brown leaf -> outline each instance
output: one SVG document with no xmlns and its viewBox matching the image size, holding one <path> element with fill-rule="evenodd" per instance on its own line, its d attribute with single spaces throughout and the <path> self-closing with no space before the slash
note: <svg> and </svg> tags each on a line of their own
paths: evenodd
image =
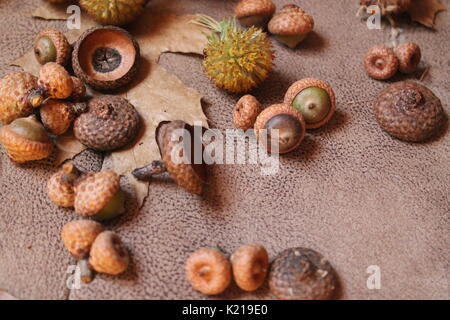
<svg viewBox="0 0 450 320">
<path fill-rule="evenodd" d="M 412 0 L 412 3 L 408 10 L 408 12 L 412 20 L 421 23 L 421 24 L 430 28 L 434 28 L 435 27 L 434 23 L 435 19 L 437 13 L 441 11 L 446 10 L 446 7 L 442 4 L 440 0 Z"/>
</svg>

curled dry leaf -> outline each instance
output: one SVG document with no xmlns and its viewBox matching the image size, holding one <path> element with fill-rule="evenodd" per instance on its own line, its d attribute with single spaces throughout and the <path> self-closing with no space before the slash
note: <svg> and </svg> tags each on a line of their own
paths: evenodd
<svg viewBox="0 0 450 320">
<path fill-rule="evenodd" d="M 408 10 L 408 14 L 409 14 L 412 20 L 418 22 L 427 27 L 431 28 L 435 28 L 435 18 L 437 13 L 446 9 L 445 5 L 442 4 L 441 0 L 412 0 L 412 4 L 410 6 Z"/>
</svg>

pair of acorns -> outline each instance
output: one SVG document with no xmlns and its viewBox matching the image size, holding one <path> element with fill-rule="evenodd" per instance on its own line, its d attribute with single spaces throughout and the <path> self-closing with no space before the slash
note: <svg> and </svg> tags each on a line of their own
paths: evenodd
<svg viewBox="0 0 450 320">
<path fill-rule="evenodd" d="M 261 105 L 255 97 L 250 95 L 245 95 L 239 100 L 234 109 L 233 116 L 233 121 L 236 127 L 243 130 L 247 130 L 253 127 L 260 143 L 262 143 L 268 152 L 285 153 L 292 151 L 300 145 L 305 135 L 306 129 L 311 129 L 318 128 L 326 124 L 331 118 L 335 110 L 336 105 L 334 92 L 330 85 L 321 80 L 310 78 L 306 78 L 296 82 L 290 86 L 285 95 L 283 103 L 272 105 L 261 111 Z M 278 150 L 273 150 L 273 145 L 278 145 Z"/>
<path fill-rule="evenodd" d="M 268 277 L 270 291 L 279 299 L 290 300 L 315 300 L 332 298 L 337 286 L 337 278 L 334 270 L 329 262 L 320 254 L 314 250 L 300 247 L 285 250 L 278 255 L 270 266 L 268 253 L 261 244 L 252 243 L 243 246 L 234 251 L 229 260 L 219 249 L 201 248 L 191 254 L 186 262 L 186 275 L 193 288 L 206 295 L 216 295 L 224 292 L 229 285 L 233 276 L 238 287 L 247 292 L 256 290 L 262 286 Z"/>
<path fill-rule="evenodd" d="M 278 41 L 294 49 L 300 42 L 304 40 L 307 35 L 314 27 L 314 21 L 312 17 L 303 10 L 294 4 L 290 4 L 284 5 L 280 11 L 274 15 L 276 8 L 275 4 L 270 0 L 241 0 L 235 8 L 234 13 L 242 25 L 247 27 L 254 26 L 264 28 L 268 22 L 268 31 L 275 36 Z"/>
</svg>

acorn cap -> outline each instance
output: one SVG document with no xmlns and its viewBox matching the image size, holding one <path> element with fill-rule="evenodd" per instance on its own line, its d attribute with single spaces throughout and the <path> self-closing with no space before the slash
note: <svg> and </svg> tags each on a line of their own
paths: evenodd
<svg viewBox="0 0 450 320">
<path fill-rule="evenodd" d="M 270 120 L 280 115 L 288 119 L 296 121 L 296 128 L 291 128 L 299 131 L 294 133 L 299 135 L 295 139 L 284 151 L 279 148 L 278 153 L 286 153 L 291 151 L 295 149 L 300 145 L 303 140 L 305 135 L 306 127 L 302 114 L 292 107 L 288 105 L 284 104 L 275 104 L 268 107 L 261 112 L 257 118 L 254 127 L 256 135 L 260 143 L 262 143 L 266 148 L 268 152 L 273 152 L 270 147 L 267 143 L 267 137 L 263 133 L 262 129 L 267 129 L 267 134 L 270 135 L 270 129 L 265 127 Z M 280 136 L 280 140 L 284 137 Z"/>
<path fill-rule="evenodd" d="M 393 50 L 389 48 L 384 45 L 379 45 L 371 48 L 367 51 L 364 57 L 364 67 L 368 75 L 373 78 L 379 80 L 385 80 L 390 78 L 395 75 L 398 69 L 399 61 Z"/>
<path fill-rule="evenodd" d="M 74 257 L 78 259 L 82 259 L 88 256 L 92 245 L 99 234 L 103 232 L 104 228 L 101 224 L 95 221 L 89 220 L 76 220 L 68 223 L 64 225 L 61 231 L 61 237 L 64 244 L 67 249 Z"/>
<path fill-rule="evenodd" d="M 271 0 L 241 0 L 237 5 L 234 10 L 235 15 L 240 21 L 242 25 L 249 27 L 253 25 L 263 27 L 274 13 L 276 9 L 276 7 Z"/>
<path fill-rule="evenodd" d="M 69 60 L 71 55 L 71 47 L 67 39 L 64 34 L 57 30 L 53 29 L 47 29 L 43 30 L 36 36 L 34 50 L 36 58 L 40 64 L 44 64 L 48 62 L 55 62 L 63 66 L 65 66 Z M 49 51 L 54 51 L 54 54 L 48 54 Z"/>
<path fill-rule="evenodd" d="M 102 273 L 113 275 L 117 275 L 124 272 L 127 268 L 129 263 L 129 254 L 118 235 L 111 231 L 104 231 L 98 235 L 91 247 L 89 263 L 95 271 Z"/>
<path fill-rule="evenodd" d="M 86 97 L 86 87 L 82 81 L 76 77 L 73 77 L 72 75 L 73 89 L 71 96 L 70 95 L 69 99 L 74 102 L 78 102 L 84 100 Z"/>
<path fill-rule="evenodd" d="M 63 165 L 61 169 L 51 176 L 47 184 L 47 193 L 50 199 L 57 205 L 63 207 L 73 207 L 75 198 L 74 183 L 75 181 L 81 174 L 78 169 L 74 166 L 72 162 L 68 162 Z"/>
<path fill-rule="evenodd" d="M 257 117 L 261 111 L 261 104 L 254 96 L 250 95 L 245 95 L 240 98 L 235 107 L 233 111 L 233 121 L 236 128 L 244 130 L 247 130 L 253 127 Z"/>
<path fill-rule="evenodd" d="M 284 98 L 284 103 L 289 106 L 293 105 L 294 100 L 299 93 L 305 89 L 311 87 L 317 87 L 326 91 L 331 103 L 330 108 L 327 115 L 320 121 L 316 123 L 309 123 L 305 122 L 306 129 L 312 129 L 320 127 L 327 123 L 333 115 L 336 107 L 335 95 L 333 90 L 331 86 L 327 83 L 321 80 L 310 78 L 306 78 L 301 80 L 297 81 L 290 86 L 287 91 Z"/>
<path fill-rule="evenodd" d="M 57 99 L 65 99 L 69 97 L 72 93 L 73 89 L 73 83 L 72 79 L 70 75 L 64 67 L 54 62 L 48 62 L 40 68 L 39 75 L 38 83 L 41 88 L 44 89 L 49 97 Z"/>
<path fill-rule="evenodd" d="M 135 39 L 125 30 L 118 27 L 108 26 L 104 27 L 95 27 L 88 30 L 80 36 L 79 40 L 75 44 L 72 56 L 72 63 L 74 71 L 78 78 L 97 90 L 102 91 L 114 90 L 127 84 L 133 79 L 137 72 L 140 58 L 140 50 L 139 45 Z"/>
<path fill-rule="evenodd" d="M 49 99 L 40 109 L 40 113 L 41 121 L 45 128 L 55 135 L 60 135 L 64 133 L 69 129 L 73 122 L 75 118 L 76 114 L 72 106 L 72 103 L 63 100 Z"/>
<path fill-rule="evenodd" d="M 307 34 L 313 29 L 314 25 L 314 21 L 312 17 L 300 8 L 294 4 L 287 4 L 271 19 L 268 25 L 269 32 L 276 35 L 282 35 L 290 36 Z"/>
<path fill-rule="evenodd" d="M 373 109 L 376 118 L 380 126 L 391 135 L 402 140 L 414 142 L 421 142 L 426 140 L 437 134 L 444 125 L 447 118 L 440 100 L 435 96 L 433 92 L 426 87 L 418 83 L 411 81 L 401 81 L 393 84 L 382 90 L 375 100 Z"/>
<path fill-rule="evenodd" d="M 80 115 L 74 122 L 74 133 L 76 138 L 83 144 L 90 148 L 100 151 L 108 151 L 117 149 L 123 147 L 136 137 L 139 130 L 140 122 L 140 117 L 133 105 L 124 98 L 117 96 L 105 95 L 107 96 L 98 96 L 91 99 L 88 103 L 88 111 Z"/>
<path fill-rule="evenodd" d="M 337 281 L 335 273 L 331 265 L 322 255 L 311 249 L 303 248 L 293 248 L 282 251 L 272 263 L 269 275 L 269 287 L 271 291 L 278 299 L 289 300 L 322 300 L 332 298 L 334 292 L 337 285 Z"/>
<path fill-rule="evenodd" d="M 417 43 L 412 42 L 408 42 L 398 45 L 394 50 L 395 53 L 399 61 L 399 72 L 406 74 L 410 74 L 416 71 L 421 59 L 421 50 Z"/>
<path fill-rule="evenodd" d="M 120 178 L 115 172 L 107 170 L 96 173 L 90 173 L 79 179 L 75 186 L 75 198 L 74 207 L 76 213 L 83 217 L 89 217 L 94 216 L 104 208 L 107 206 L 110 201 L 120 189 Z"/>
</svg>

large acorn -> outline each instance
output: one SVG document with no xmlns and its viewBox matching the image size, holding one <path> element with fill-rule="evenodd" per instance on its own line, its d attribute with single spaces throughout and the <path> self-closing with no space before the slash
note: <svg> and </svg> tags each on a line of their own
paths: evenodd
<svg viewBox="0 0 450 320">
<path fill-rule="evenodd" d="M 433 92 L 426 87 L 418 83 L 411 81 L 404 81 L 395 83 L 382 90 L 374 102 L 373 110 L 376 118 L 381 127 L 391 135 L 402 140 L 414 142 L 419 142 L 427 140 L 438 133 L 443 126 L 447 118 L 444 111 L 440 99 L 435 96 Z"/>
<path fill-rule="evenodd" d="M 66 37 L 60 31 L 53 29 L 47 29 L 43 30 L 37 35 L 35 40 L 34 51 L 36 59 L 39 63 L 43 65 L 49 62 L 55 62 L 61 65 L 65 66 L 70 58 L 71 51 L 71 47 Z"/>
<path fill-rule="evenodd" d="M 136 40 L 125 30 L 118 27 L 108 26 L 103 27 L 94 27 L 83 33 L 75 44 L 72 56 L 72 63 L 74 71 L 78 78 L 97 90 L 102 91 L 114 90 L 127 84 L 133 79 L 136 74 L 139 63 L 140 55 L 140 49 Z"/>
<path fill-rule="evenodd" d="M 79 2 L 81 7 L 96 21 L 104 25 L 122 25 L 127 24 L 133 21 L 142 13 L 145 4 L 147 0 L 80 0 Z"/>
<path fill-rule="evenodd" d="M 140 120 L 139 115 L 134 106 L 125 99 L 119 96 L 114 96 L 106 95 L 92 98 L 88 103 L 88 111 L 80 115 L 74 122 L 74 133 L 76 138 L 82 143 L 88 147 L 100 151 L 108 151 L 117 149 L 123 147 L 136 137 L 139 130 Z"/>
<path fill-rule="evenodd" d="M 168 171 L 171 178 L 179 185 L 184 188 L 189 192 L 195 194 L 201 194 L 206 178 L 205 167 L 202 156 L 200 161 L 196 161 L 195 153 L 203 154 L 202 143 L 194 132 L 194 127 L 180 120 L 169 122 L 164 122 L 159 126 L 156 134 L 159 148 L 162 156 L 162 160 L 153 161 L 150 165 L 135 170 L 131 173 L 139 180 L 149 180 L 154 176 Z"/>
</svg>

